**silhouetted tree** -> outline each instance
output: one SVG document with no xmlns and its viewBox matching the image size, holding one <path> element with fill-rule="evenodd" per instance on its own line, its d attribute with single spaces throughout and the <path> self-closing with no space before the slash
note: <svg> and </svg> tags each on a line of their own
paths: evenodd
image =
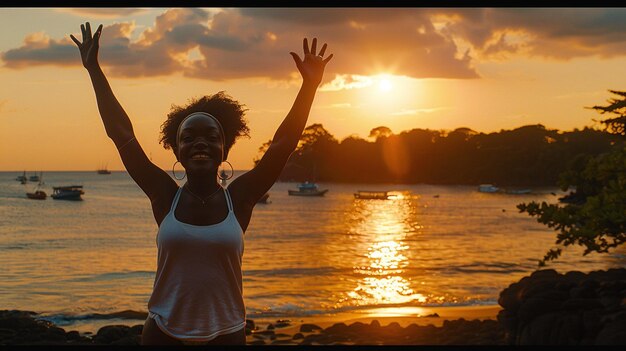
<svg viewBox="0 0 626 351">
<path fill-rule="evenodd" d="M 601 121 L 609 132 L 620 135 L 626 136 L 626 91 L 608 90 L 612 93 L 621 97 L 621 99 L 612 98 L 607 101 L 610 105 L 606 106 L 599 106 L 597 105 L 590 108 L 598 111 L 602 114 L 609 113 L 617 115 L 617 117 L 611 118 Z"/>
<path fill-rule="evenodd" d="M 532 202 L 519 204 L 520 212 L 526 212 L 531 216 L 536 217 L 537 221 L 557 231 L 556 244 L 563 247 L 577 245 L 584 247 L 584 256 L 592 252 L 604 253 L 623 244 L 626 240 L 626 149 L 622 140 L 612 150 L 593 156 L 586 154 L 578 154 L 572 159 L 569 170 L 561 174 L 559 184 L 563 191 L 574 188 L 573 192 L 561 199 L 565 204 L 553 204 Z M 621 116 L 602 121 L 610 132 L 624 137 L 624 116 L 622 111 L 626 105 L 626 93 L 610 91 L 621 96 L 622 100 L 609 100 L 610 106 L 594 106 L 593 109 L 606 113 L 614 113 Z M 539 262 L 540 267 L 548 261 L 556 259 L 562 254 L 562 248 L 558 246 L 549 250 Z M 581 133 L 575 133 L 577 137 Z"/>
<path fill-rule="evenodd" d="M 392 133 L 391 129 L 385 126 L 378 126 L 380 127 L 373 128 L 370 132 L 368 137 L 376 139 L 383 137 L 387 137 L 391 135 L 392 135 Z"/>
</svg>

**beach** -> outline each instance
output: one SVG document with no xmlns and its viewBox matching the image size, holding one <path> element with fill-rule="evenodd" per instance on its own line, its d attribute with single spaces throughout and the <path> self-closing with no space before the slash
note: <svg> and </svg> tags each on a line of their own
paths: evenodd
<svg viewBox="0 0 626 351">
<path fill-rule="evenodd" d="M 379 307 L 343 313 L 289 318 L 255 318 L 247 316 L 245 331 L 247 345 L 566 345 L 623 345 L 626 341 L 626 268 L 588 272 L 572 271 L 562 274 L 550 269 L 537 271 L 511 284 L 499 294 L 498 305 L 414 307 Z M 0 345 L 37 344 L 92 344 L 136 345 L 141 343 L 141 334 L 146 313 L 126 311 L 107 316 L 127 319 L 123 324 L 106 325 L 92 331 L 65 330 L 34 312 L 15 310 L 0 311 Z"/>
<path fill-rule="evenodd" d="M 504 344 L 504 332 L 497 323 L 496 317 L 501 308 L 497 306 L 469 306 L 465 307 L 431 307 L 417 308 L 420 313 L 413 315 L 398 315 L 399 311 L 382 308 L 363 313 L 347 313 L 334 315 L 287 319 L 248 319 L 246 327 L 247 344 L 252 345 L 443 345 L 450 344 L 473 345 L 493 345 Z M 35 314 L 25 311 L 5 311 L 0 311 L 0 344 L 44 344 L 48 345 L 69 344 L 79 344 L 83 345 L 96 344 L 139 345 L 143 324 L 115 324 L 105 326 L 91 332 L 81 332 L 60 328 L 52 323 L 38 320 Z"/>
</svg>

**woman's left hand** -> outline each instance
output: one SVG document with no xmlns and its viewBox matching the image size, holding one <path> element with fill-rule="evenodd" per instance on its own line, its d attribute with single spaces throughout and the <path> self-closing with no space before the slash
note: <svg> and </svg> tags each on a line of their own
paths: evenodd
<svg viewBox="0 0 626 351">
<path fill-rule="evenodd" d="M 305 37 L 303 41 L 304 57 L 303 61 L 295 52 L 290 52 L 295 61 L 296 65 L 302 76 L 305 83 L 309 83 L 319 85 L 323 76 L 325 66 L 333 56 L 333 53 L 324 59 L 323 57 L 328 44 L 324 43 L 320 51 L 316 55 L 317 38 L 313 38 L 313 40 L 310 48 L 309 48 L 307 39 Z"/>
</svg>

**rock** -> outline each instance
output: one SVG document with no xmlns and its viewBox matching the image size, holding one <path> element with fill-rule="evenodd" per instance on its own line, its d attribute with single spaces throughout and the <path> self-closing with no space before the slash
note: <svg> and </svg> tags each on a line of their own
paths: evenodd
<svg viewBox="0 0 626 351">
<path fill-rule="evenodd" d="M 129 334 L 130 327 L 125 325 L 108 325 L 110 326 L 105 326 L 99 329 L 97 333 L 93 338 L 94 342 L 106 344 L 109 344 L 117 340 L 121 339 L 125 337 Z"/>
<path fill-rule="evenodd" d="M 17 334 L 15 330 L 10 329 L 6 328 L 0 328 L 0 342 L 5 343 L 5 340 L 9 340 L 11 339 Z"/>
<path fill-rule="evenodd" d="M 546 278 L 551 280 L 559 277 L 560 275 L 553 269 L 545 269 L 541 270 L 537 270 L 530 274 L 531 279 L 541 279 Z"/>
<path fill-rule="evenodd" d="M 388 325 L 382 328 L 382 333 L 387 335 L 391 337 L 398 336 L 403 333 L 404 330 L 399 323 L 395 322 L 393 322 Z"/>
<path fill-rule="evenodd" d="M 297 345 L 297 344 L 290 340 L 276 340 L 272 342 L 271 345 Z"/>
<path fill-rule="evenodd" d="M 305 336 L 301 344 L 309 344 L 309 345 L 322 337 L 324 337 L 320 334 L 312 334 Z"/>
<path fill-rule="evenodd" d="M 246 319 L 246 323 L 245 327 L 246 329 L 255 330 L 256 328 L 254 320 L 250 319 Z"/>
<path fill-rule="evenodd" d="M 136 335 L 128 335 L 112 342 L 111 341 L 111 345 L 140 345 L 140 337 Z"/>
<path fill-rule="evenodd" d="M 603 308 L 602 303 L 598 299 L 586 298 L 573 298 L 566 301 L 561 304 L 562 309 L 567 310 L 586 310 L 598 308 Z"/>
<path fill-rule="evenodd" d="M 71 340 L 73 341 L 82 339 L 78 331 L 71 331 L 67 333 L 66 338 L 67 340 Z"/>
<path fill-rule="evenodd" d="M 300 332 L 312 332 L 316 330 L 322 330 L 322 328 L 314 324 L 305 324 L 307 323 L 300 325 Z"/>
<path fill-rule="evenodd" d="M 617 320 L 612 323 L 607 323 L 603 328 L 598 334 L 595 340 L 595 345 L 626 345 L 626 319 L 620 319 L 622 320 Z"/>
<path fill-rule="evenodd" d="M 505 341 L 510 344 L 529 345 L 569 345 L 618 344 L 624 336 L 621 330 L 613 326 L 626 322 L 626 269 L 621 268 L 604 271 L 594 271 L 587 274 L 577 271 L 568 272 L 561 276 L 553 270 L 538 271 L 512 284 L 501 292 L 498 302 L 503 308 L 498 314 L 497 318 L 500 327 L 504 329 Z M 488 332 L 482 328 L 472 336 L 470 332 L 454 323 L 444 323 L 444 326 L 456 335 L 447 343 L 454 343 L 463 338 L 477 344 Z M 621 329 L 626 330 L 626 325 Z"/>
<path fill-rule="evenodd" d="M 528 298 L 520 307 L 517 312 L 517 316 L 522 323 L 528 322 L 538 316 L 548 312 L 554 311 L 559 309 L 561 304 L 558 302 L 551 300 L 536 298 Z"/>
<path fill-rule="evenodd" d="M 135 325 L 130 328 L 130 332 L 135 335 L 141 335 L 143 330 L 143 324 L 139 324 Z"/>
<path fill-rule="evenodd" d="M 570 291 L 570 297 L 575 299 L 594 298 L 596 297 L 596 293 L 594 289 L 588 286 L 579 286 L 572 288 Z"/>
<path fill-rule="evenodd" d="M 276 325 L 275 323 L 275 328 L 281 328 L 286 327 L 291 325 L 290 322 L 290 320 L 277 320 Z"/>
<path fill-rule="evenodd" d="M 344 334 L 348 332 L 349 332 L 349 327 L 344 323 L 337 323 L 333 325 L 332 326 L 325 329 L 324 332 L 328 334 Z"/>
<path fill-rule="evenodd" d="M 292 339 L 295 340 L 304 339 L 304 335 L 301 333 L 297 333 L 293 335 Z"/>
<path fill-rule="evenodd" d="M 569 271 L 571 272 L 567 272 L 564 277 L 568 280 L 572 282 L 578 282 L 586 278 L 587 275 L 585 273 L 578 271 Z"/>
<path fill-rule="evenodd" d="M 349 332 L 355 334 L 360 335 L 364 334 L 370 329 L 368 325 L 361 322 L 355 322 L 349 326 Z"/>
</svg>

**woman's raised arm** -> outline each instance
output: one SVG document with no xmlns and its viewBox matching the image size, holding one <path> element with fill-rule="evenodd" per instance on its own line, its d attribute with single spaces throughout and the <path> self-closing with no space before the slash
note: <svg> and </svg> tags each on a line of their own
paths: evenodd
<svg viewBox="0 0 626 351">
<path fill-rule="evenodd" d="M 304 59 L 301 59 L 295 52 L 290 52 L 303 79 L 301 87 L 291 109 L 277 130 L 268 149 L 255 168 L 234 180 L 231 186 L 233 190 L 245 195 L 245 202 L 250 206 L 254 206 L 259 198 L 265 194 L 278 178 L 290 156 L 295 150 L 306 124 L 316 91 L 322 79 L 325 67 L 333 56 L 332 54 L 325 58 L 323 57 L 327 47 L 325 43 L 316 55 L 317 38 L 313 38 L 310 49 L 306 37 L 303 42 Z"/>
<path fill-rule="evenodd" d="M 170 190 L 178 186 L 168 174 L 153 164 L 149 159 L 135 138 L 132 124 L 128 116 L 116 98 L 98 62 L 99 41 L 102 30 L 102 25 L 99 26 L 93 35 L 89 22 L 81 26 L 82 36 L 82 43 L 70 34 L 71 39 L 75 42 L 79 49 L 83 65 L 88 72 L 95 92 L 98 107 L 107 135 L 114 141 L 125 167 L 130 175 L 154 203 L 158 199 L 162 197 L 163 189 Z"/>
</svg>

